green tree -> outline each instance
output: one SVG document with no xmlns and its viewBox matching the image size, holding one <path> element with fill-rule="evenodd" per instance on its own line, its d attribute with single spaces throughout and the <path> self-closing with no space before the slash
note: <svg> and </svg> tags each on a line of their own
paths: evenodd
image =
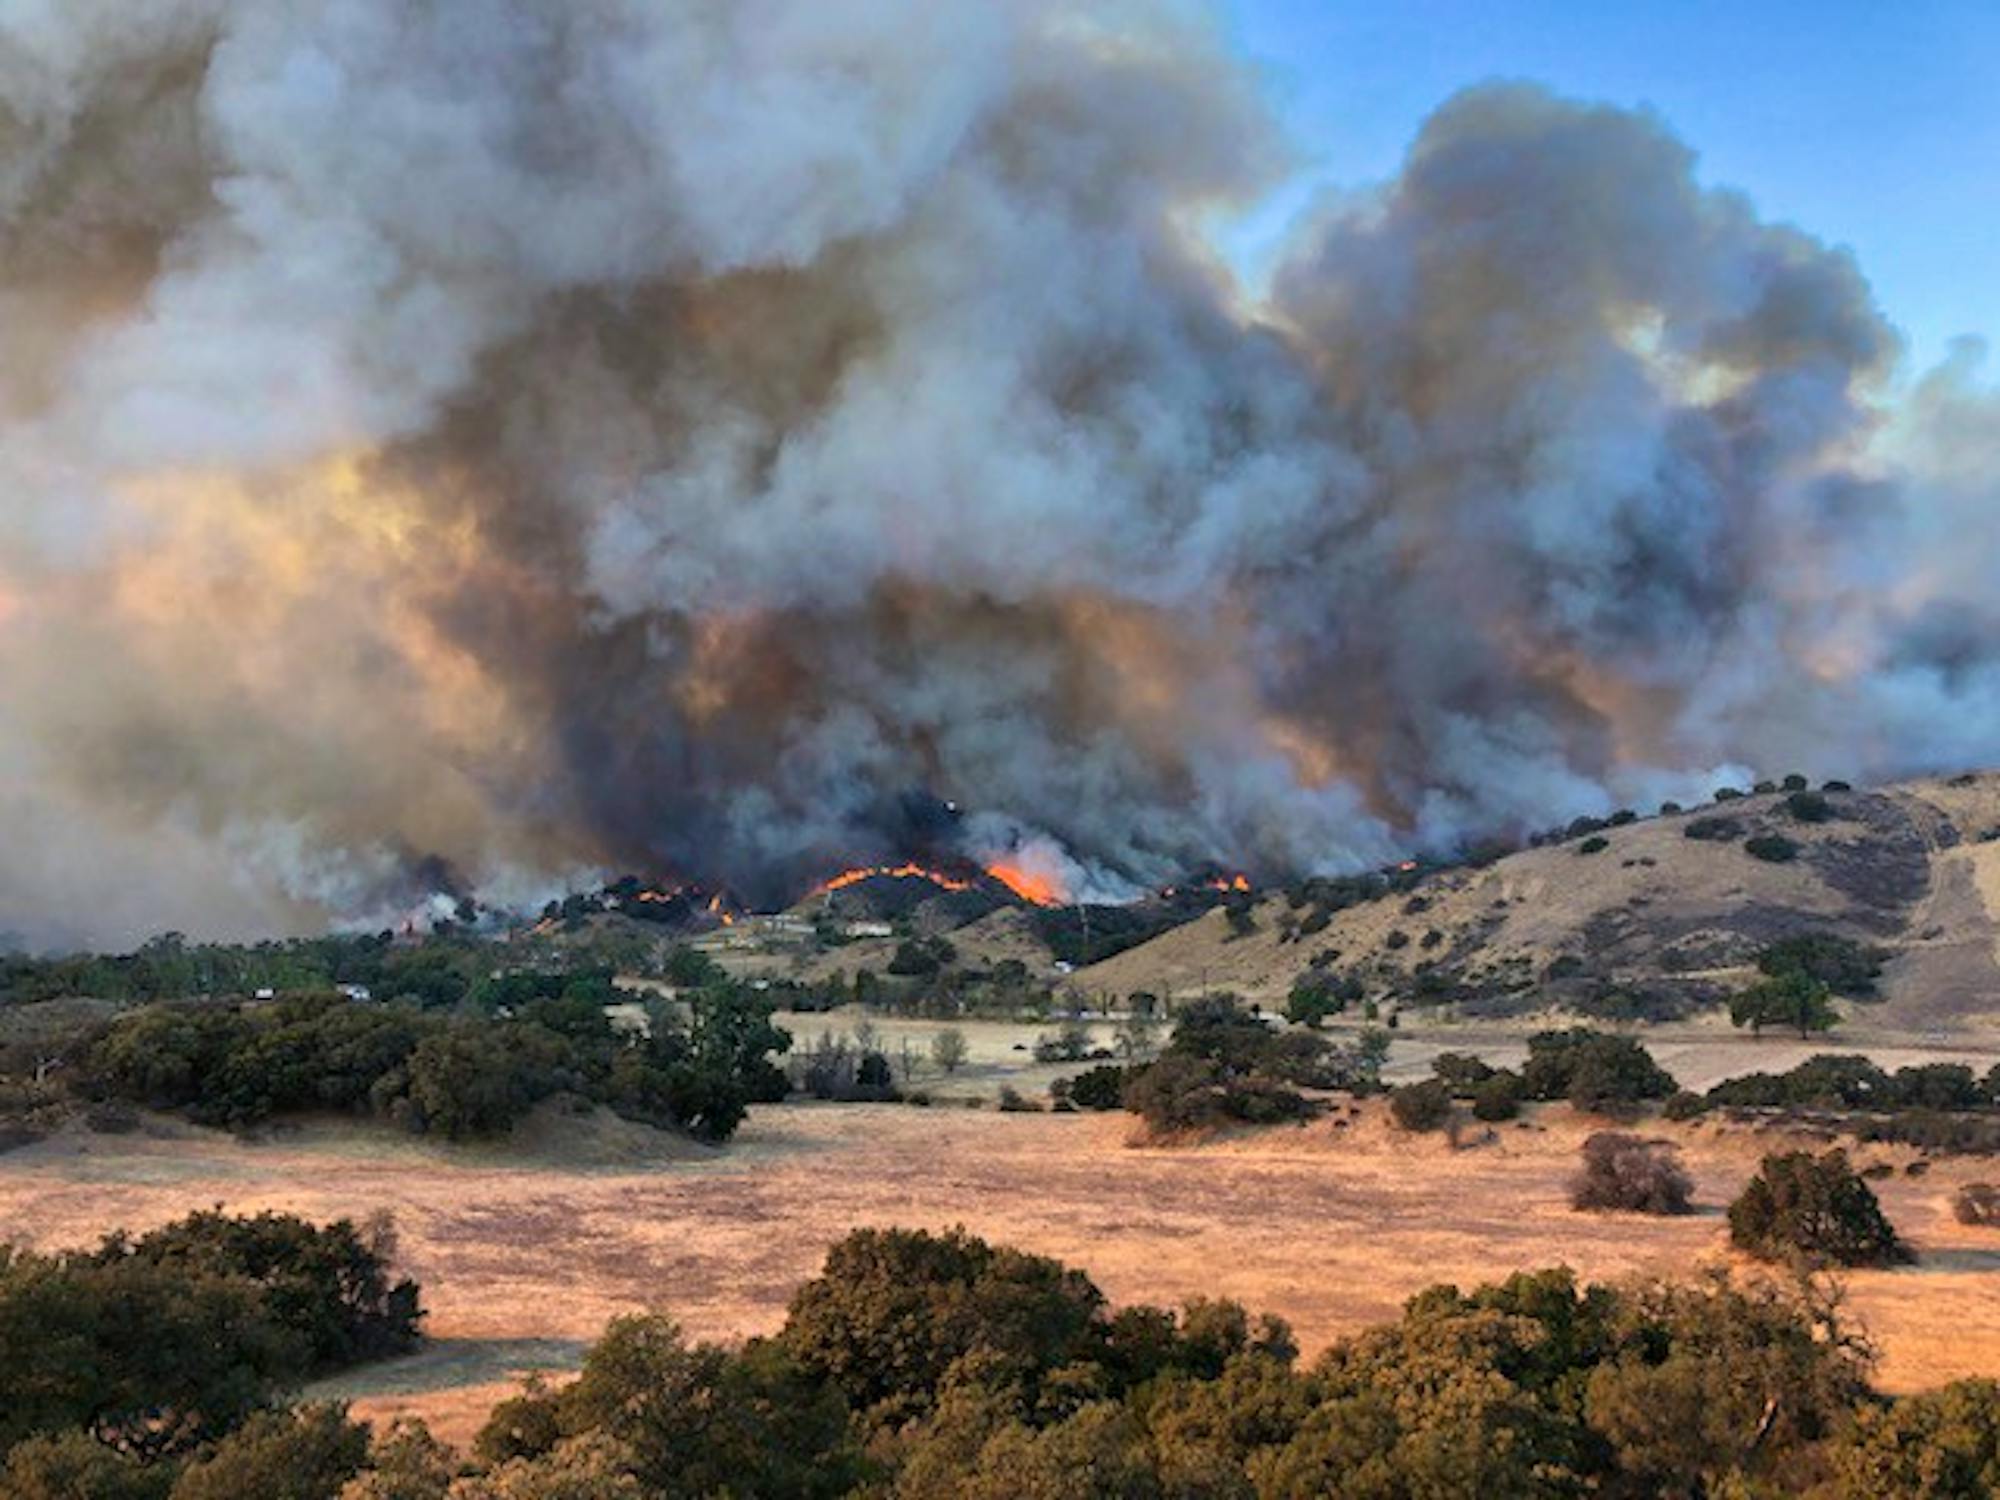
<svg viewBox="0 0 2000 1500">
<path fill-rule="evenodd" d="M 348 1480 L 361 1468 L 368 1451 L 368 1428 L 349 1420 L 344 1406 L 319 1404 L 291 1410 L 258 1414 L 187 1468 L 173 1487 L 169 1500 L 241 1500 L 254 1495 L 259 1500 L 335 1500 Z"/>
<path fill-rule="evenodd" d="M 1810 1264 L 1868 1266 L 1893 1264 L 1910 1258 L 1867 1183 L 1854 1172 L 1844 1151 L 1834 1150 L 1818 1156 L 1803 1151 L 1766 1155 L 1758 1172 L 1728 1211 L 1733 1245 L 1759 1258 L 1776 1261 L 1801 1259 Z"/>
<path fill-rule="evenodd" d="M 133 1455 L 115 1450 L 84 1431 L 74 1430 L 26 1439 L 7 1452 L 0 1473 L 0 1492 L 10 1500 L 164 1500 L 179 1471 L 173 1463 L 144 1464 Z"/>
<path fill-rule="evenodd" d="M 308 1342 L 272 1319 L 258 1287 L 244 1278 L 164 1266 L 124 1255 L 102 1265 L 75 1257 L 41 1257 L 0 1250 L 0 1452 L 26 1436 L 83 1427 L 107 1445 L 146 1459 L 190 1451 L 228 1431 L 268 1400 L 273 1391 L 301 1376 L 309 1364 Z"/>
<path fill-rule="evenodd" d="M 411 1418 L 398 1418 L 386 1433 L 374 1437 L 365 1469 L 349 1480 L 339 1493 L 339 1500 L 446 1500 L 457 1466 L 451 1450 L 437 1440 L 421 1422 Z"/>
<path fill-rule="evenodd" d="M 1099 1339 L 1103 1297 L 1086 1277 L 1049 1259 L 989 1245 L 958 1230 L 942 1233 L 860 1229 L 831 1247 L 821 1274 L 796 1292 L 778 1341 L 806 1372 L 831 1381 L 856 1409 L 884 1422 L 929 1412 L 948 1368 L 983 1366 L 986 1380 L 1033 1389 L 1048 1374 L 1085 1356 Z"/>
<path fill-rule="evenodd" d="M 781 1346 L 756 1341 L 739 1353 L 711 1345 L 689 1345 L 671 1320 L 655 1316 L 618 1318 L 590 1351 L 579 1378 L 555 1398 L 562 1431 L 568 1436 L 601 1433 L 631 1455 L 630 1470 L 653 1493 L 786 1495 L 808 1500 L 845 1494 L 859 1476 L 859 1456 L 849 1437 L 846 1406 L 833 1386 L 810 1380 Z"/>
<path fill-rule="evenodd" d="M 1853 1427 L 1831 1448 L 1834 1500 L 1981 1500 L 2000 1493 L 2000 1383 L 1987 1379 L 1965 1380 L 1884 1405 L 1863 1407 Z"/>
<path fill-rule="evenodd" d="M 1837 1021 L 1827 984 L 1796 968 L 1763 980 L 1737 993 L 1730 1002 L 1731 1023 L 1739 1027 L 1748 1026 L 1758 1035 L 1767 1025 L 1795 1028 L 1802 1040 L 1816 1031 L 1829 1030 Z"/>
<path fill-rule="evenodd" d="M 217 1211 L 199 1211 L 131 1241 L 114 1235 L 94 1257 L 101 1266 L 128 1261 L 155 1265 L 181 1274 L 243 1279 L 258 1288 L 271 1319 L 305 1341 L 306 1357 L 312 1370 L 329 1370 L 406 1352 L 416 1344 L 423 1315 L 415 1282 L 392 1279 L 388 1263 L 394 1241 L 385 1223 L 366 1236 L 348 1219 L 320 1227 L 296 1216 L 272 1213 L 237 1218 Z"/>
</svg>

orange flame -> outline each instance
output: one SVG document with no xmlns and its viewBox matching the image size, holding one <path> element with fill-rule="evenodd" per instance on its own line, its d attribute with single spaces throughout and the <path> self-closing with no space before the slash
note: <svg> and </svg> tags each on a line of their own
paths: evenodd
<svg viewBox="0 0 2000 1500">
<path fill-rule="evenodd" d="M 970 889 L 970 882 L 952 877 L 943 872 L 913 863 L 906 863 L 896 866 L 859 867 L 842 872 L 815 888 L 812 895 L 826 895 L 873 878 L 908 879 L 923 879 L 947 891 L 957 892 Z"/>
<path fill-rule="evenodd" d="M 1007 887 L 1018 896 L 1034 905 L 1047 907 L 1061 904 L 1066 898 L 1066 894 L 1052 877 L 1003 862 L 997 862 L 986 867 L 987 874 Z"/>
<path fill-rule="evenodd" d="M 1250 881 L 1246 875 L 1239 873 L 1229 876 L 1216 876 L 1204 882 L 1205 888 L 1217 891 L 1247 893 L 1252 889 Z"/>
</svg>

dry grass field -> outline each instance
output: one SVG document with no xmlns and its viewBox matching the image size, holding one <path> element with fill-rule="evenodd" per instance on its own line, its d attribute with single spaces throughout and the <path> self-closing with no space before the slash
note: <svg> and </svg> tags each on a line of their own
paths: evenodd
<svg viewBox="0 0 2000 1500">
<path fill-rule="evenodd" d="M 1661 1128 L 1683 1142 L 1703 1212 L 1677 1221 L 1572 1213 L 1564 1189 L 1588 1123 L 1561 1105 L 1462 1148 L 1394 1133 L 1378 1104 L 1302 1126 L 1185 1148 L 1132 1148 L 1130 1118 L 878 1106 L 761 1108 L 727 1152 L 708 1152 L 617 1122 L 542 1119 L 510 1147 L 447 1150 L 374 1129 L 328 1124 L 275 1132 L 255 1143 L 177 1126 L 112 1137 L 71 1132 L 0 1158 L 0 1236 L 41 1249 L 84 1243 L 116 1225 L 142 1229 L 197 1207 L 292 1210 L 317 1218 L 391 1211 L 400 1231 L 402 1264 L 424 1284 L 433 1345 L 420 1355 L 326 1387 L 375 1417 L 415 1411 L 461 1442 L 524 1369 L 569 1367 L 610 1316 L 635 1309 L 669 1309 L 698 1337 L 735 1338 L 775 1328 L 795 1285 L 814 1272 L 828 1243 L 856 1225 L 952 1226 L 1060 1257 L 1087 1269 L 1113 1299 L 1174 1302 L 1195 1295 L 1227 1295 L 1290 1318 L 1308 1351 L 1344 1332 L 1393 1315 L 1404 1297 L 1437 1279 L 1470 1283 L 1560 1261 L 1593 1278 L 1687 1271 L 1726 1252 L 1722 1210 L 1772 1141 L 1714 1125 Z M 1852 1276 L 1851 1305 L 1882 1346 L 1881 1383 L 1901 1391 L 1971 1374 L 2000 1375 L 2000 1236 L 1956 1225 L 1947 1205 L 1957 1183 L 1996 1175 L 1991 1163 L 1947 1162 L 1914 1179 L 1900 1172 L 1909 1152 L 1863 1147 L 1857 1157 L 1899 1166 L 1879 1187 L 1889 1212 L 1922 1257 L 1911 1269 Z"/>
</svg>

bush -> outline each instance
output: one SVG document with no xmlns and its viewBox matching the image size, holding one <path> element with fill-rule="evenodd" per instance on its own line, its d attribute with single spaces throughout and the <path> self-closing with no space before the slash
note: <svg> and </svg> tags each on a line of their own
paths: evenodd
<svg viewBox="0 0 2000 1500">
<path fill-rule="evenodd" d="M 1889 1076 L 1867 1059 L 1833 1054 L 1818 1054 L 1784 1074 L 1757 1073 L 1723 1081 L 1708 1091 L 1707 1103 L 1724 1107 L 1846 1109 L 1892 1106 L 1895 1100 L 1895 1085 Z"/>
<path fill-rule="evenodd" d="M 1791 840 L 1779 834 L 1765 834 L 1746 839 L 1743 846 L 1746 853 L 1761 861 L 1775 863 L 1783 863 L 1795 860 L 1799 852 L 1799 846 Z"/>
<path fill-rule="evenodd" d="M 1498 1122 L 1516 1118 L 1520 1113 L 1523 1094 L 1521 1077 L 1509 1069 L 1495 1072 L 1476 1086 L 1472 1095 L 1472 1114 L 1482 1122 Z"/>
<path fill-rule="evenodd" d="M 1859 1140 L 1905 1144 L 1936 1153 L 1984 1155 L 2000 1154 L 2000 1119 L 1924 1110 L 1903 1110 L 1881 1119 L 1865 1118 L 1854 1125 Z M 1911 1175 L 1918 1175 L 1928 1164 L 1917 1162 L 1910 1165 Z"/>
<path fill-rule="evenodd" d="M 1575 852 L 1579 855 L 1592 855 L 1605 851 L 1609 846 L 1609 841 L 1605 837 L 1593 835 L 1582 840 L 1576 847 Z"/>
<path fill-rule="evenodd" d="M 1469 1098 L 1475 1093 L 1479 1085 L 1494 1076 L 1494 1069 L 1476 1055 L 1446 1052 L 1433 1060 L 1433 1074 L 1458 1098 Z"/>
<path fill-rule="evenodd" d="M 1691 840 L 1717 842 L 1732 842 L 1743 834 L 1743 825 L 1738 819 L 1721 816 L 1709 816 L 1690 819 L 1683 827 L 1683 836 Z"/>
<path fill-rule="evenodd" d="M 1530 1099 L 1566 1099 L 1581 1110 L 1600 1111 L 1667 1097 L 1677 1090 L 1675 1081 L 1636 1040 L 1580 1028 L 1540 1033 L 1529 1039 L 1529 1057 L 1522 1071 L 1523 1092 Z"/>
<path fill-rule="evenodd" d="M 955 1028 L 947 1028 L 933 1035 L 930 1046 L 932 1060 L 949 1075 L 954 1074 L 965 1063 L 968 1053 L 968 1046 L 964 1033 Z"/>
<path fill-rule="evenodd" d="M 1982 1092 L 1970 1068 L 1959 1064 L 1935 1063 L 1901 1068 L 1893 1075 L 1892 1086 L 1895 1102 L 1903 1108 L 1945 1111 L 1978 1109 L 1983 1103 Z"/>
<path fill-rule="evenodd" d="M 1037 1062 L 1046 1063 L 1076 1062 L 1086 1059 L 1094 1048 L 1094 1038 L 1090 1027 L 1082 1022 L 1070 1021 L 1060 1027 L 1055 1034 L 1039 1036 L 1034 1045 L 1033 1054 Z"/>
<path fill-rule="evenodd" d="M 1454 1103 L 1450 1089 L 1440 1080 L 1432 1079 L 1391 1089 L 1389 1097 L 1390 1111 L 1398 1126 L 1411 1132 L 1428 1132 L 1444 1128 L 1454 1114 Z"/>
<path fill-rule="evenodd" d="M 1123 1093 L 1124 1107 L 1140 1115 L 1154 1134 L 1173 1135 L 1212 1128 L 1231 1118 L 1227 1094 L 1220 1067 L 1211 1059 L 1171 1053 L 1133 1074 Z"/>
<path fill-rule="evenodd" d="M 1078 1108 L 1099 1111 L 1117 1110 L 1123 1106 L 1125 1088 L 1130 1074 L 1126 1068 L 1106 1063 L 1090 1069 L 1058 1084 L 1060 1096 Z"/>
<path fill-rule="evenodd" d="M 1795 790 L 1785 800 L 1785 808 L 1796 821 L 1808 823 L 1819 823 L 1827 821 L 1833 816 L 1833 811 L 1826 797 L 1819 793 L 1805 790 Z"/>
<path fill-rule="evenodd" d="M 1362 988 L 1358 980 L 1351 978 L 1337 978 L 1315 969 L 1302 976 L 1293 986 L 1288 995 L 1284 1013 L 1288 1021 L 1316 1029 L 1329 1017 L 1340 1013 L 1361 996 Z"/>
<path fill-rule="evenodd" d="M 1759 1171 L 1728 1211 L 1733 1245 L 1761 1259 L 1847 1266 L 1883 1266 L 1910 1258 L 1866 1182 L 1854 1172 L 1844 1151 L 1834 1150 L 1819 1156 L 1804 1151 L 1766 1155 Z"/>
<path fill-rule="evenodd" d="M 1571 1203 L 1575 1209 L 1622 1211 L 1659 1215 L 1677 1215 L 1691 1212 L 1692 1181 L 1681 1166 L 1674 1148 L 1666 1142 L 1650 1142 L 1630 1134 L 1606 1131 L 1591 1135 L 1581 1147 L 1582 1165 L 1571 1187 Z"/>
<path fill-rule="evenodd" d="M 2000 1228 L 2000 1188 L 1990 1183 L 1981 1182 L 1963 1185 L 1954 1196 L 1953 1205 L 1954 1216 L 1960 1224 L 1976 1227 Z"/>
<path fill-rule="evenodd" d="M 1704 1113 L 1707 1107 L 1707 1100 L 1699 1093 L 1683 1089 L 1670 1096 L 1663 1106 L 1662 1115 L 1670 1121 L 1683 1122 L 1695 1118 Z"/>
</svg>

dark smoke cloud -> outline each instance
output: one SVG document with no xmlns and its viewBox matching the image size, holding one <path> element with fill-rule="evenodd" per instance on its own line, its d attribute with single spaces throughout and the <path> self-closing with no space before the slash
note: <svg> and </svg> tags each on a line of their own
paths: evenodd
<svg viewBox="0 0 2000 1500">
<path fill-rule="evenodd" d="M 1437 112 L 1395 180 L 1309 215 L 1265 298 L 1249 299 L 1216 264 L 1200 231 L 1285 170 L 1287 146 L 1209 14 L 1183 1 L 537 3 L 533 0 L 38 0 L 0 12 L 0 480 L 0 815 L 0 924 L 51 941 L 377 918 L 409 902 L 421 852 L 503 900 L 621 866 L 703 877 L 776 901 L 832 868 L 950 839 L 975 858 L 1011 851 L 1075 889 L 1113 894 L 1208 861 L 1265 873 L 1344 868 L 1696 789 L 1750 767 L 1868 775 L 1990 759 L 2000 730 L 1999 412 L 1971 346 L 1889 406 L 1897 344 L 1852 260 L 1696 181 L 1692 155 L 1658 119 L 1503 86 L 1469 91 Z"/>
</svg>

